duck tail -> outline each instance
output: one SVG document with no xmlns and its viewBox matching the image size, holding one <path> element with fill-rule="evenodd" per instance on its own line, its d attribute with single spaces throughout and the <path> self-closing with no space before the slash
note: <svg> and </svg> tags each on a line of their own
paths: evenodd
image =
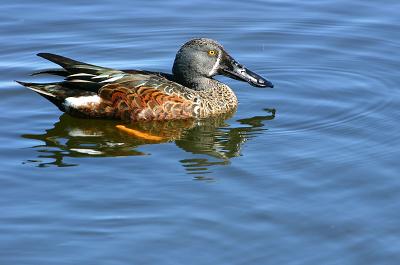
<svg viewBox="0 0 400 265">
<path fill-rule="evenodd" d="M 100 88 L 108 83 L 121 78 L 126 74 L 124 72 L 94 65 L 88 64 L 55 54 L 47 53 L 37 53 L 38 56 L 55 63 L 62 67 L 62 69 L 52 69 L 40 71 L 32 75 L 49 74 L 65 77 L 63 81 L 50 83 L 32 83 L 17 81 L 15 81 L 27 88 L 36 92 L 50 101 L 57 106 L 60 110 L 65 111 L 65 100 L 70 97 L 92 96 L 96 96 Z"/>
<path fill-rule="evenodd" d="M 64 111 L 63 105 L 62 104 L 65 98 L 61 95 L 60 94 L 60 88 L 59 83 L 45 83 L 41 84 L 37 83 L 31 83 L 19 81 L 16 80 L 16 82 L 25 87 L 33 91 L 34 91 L 48 100 L 57 106 L 60 110 Z"/>
<path fill-rule="evenodd" d="M 60 110 L 65 111 L 63 104 L 66 98 L 70 97 L 91 96 L 97 94 L 94 92 L 74 88 L 69 86 L 68 82 L 41 83 L 32 83 L 28 82 L 16 81 L 16 82 L 25 87 L 37 93 L 47 99 L 58 107 Z"/>
</svg>

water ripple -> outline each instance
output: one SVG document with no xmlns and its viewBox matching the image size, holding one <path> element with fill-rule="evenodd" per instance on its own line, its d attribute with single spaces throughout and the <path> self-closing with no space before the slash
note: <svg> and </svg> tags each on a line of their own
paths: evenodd
<svg viewBox="0 0 400 265">
<path fill-rule="evenodd" d="M 394 84 L 392 80 L 387 80 L 373 72 L 363 73 L 346 69 L 330 67 L 318 67 L 298 69 L 297 67 L 284 67 L 277 69 L 270 71 L 271 75 L 280 80 L 284 80 L 280 85 L 281 89 L 285 91 L 281 94 L 285 95 L 283 106 L 280 107 L 281 115 L 282 119 L 284 119 L 282 112 L 287 105 L 291 106 L 288 123 L 281 122 L 281 128 L 274 130 L 274 133 L 281 134 L 295 133 L 299 131 L 336 127 L 344 123 L 348 123 L 354 120 L 366 118 L 374 113 L 381 112 L 393 104 L 393 99 L 390 95 L 392 92 Z"/>
</svg>

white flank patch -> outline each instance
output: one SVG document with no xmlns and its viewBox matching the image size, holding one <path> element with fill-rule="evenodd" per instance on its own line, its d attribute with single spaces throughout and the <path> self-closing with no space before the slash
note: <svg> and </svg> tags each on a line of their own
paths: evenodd
<svg viewBox="0 0 400 265">
<path fill-rule="evenodd" d="M 209 76 L 214 76 L 212 75 L 216 74 L 218 68 L 221 60 L 222 54 L 222 52 L 219 52 L 218 55 L 217 60 L 213 67 L 209 73 Z"/>
<path fill-rule="evenodd" d="M 73 97 L 69 97 L 65 99 L 64 103 L 63 103 L 66 108 L 76 108 L 87 107 L 90 105 L 96 105 L 100 103 L 101 102 L 101 98 L 97 95 L 92 95 L 94 96 L 89 96 Z"/>
</svg>

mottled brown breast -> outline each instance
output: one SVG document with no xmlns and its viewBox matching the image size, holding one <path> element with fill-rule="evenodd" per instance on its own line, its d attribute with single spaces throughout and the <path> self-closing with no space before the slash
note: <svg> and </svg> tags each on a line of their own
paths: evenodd
<svg viewBox="0 0 400 265">
<path fill-rule="evenodd" d="M 164 120 L 185 119 L 195 117 L 195 103 L 176 92 L 172 89 L 168 87 L 168 83 L 164 84 L 160 83 L 152 85 L 147 82 L 142 82 L 143 84 L 134 86 L 136 83 L 128 80 L 123 82 L 109 84 L 102 87 L 99 93 L 105 104 L 104 111 L 111 117 L 124 120 L 131 121 Z"/>
</svg>

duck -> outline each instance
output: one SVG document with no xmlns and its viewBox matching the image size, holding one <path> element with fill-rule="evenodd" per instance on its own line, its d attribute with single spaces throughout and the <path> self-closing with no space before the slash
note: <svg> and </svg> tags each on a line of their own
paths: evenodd
<svg viewBox="0 0 400 265">
<path fill-rule="evenodd" d="M 32 75 L 48 74 L 64 77 L 63 81 L 48 83 L 32 83 L 16 81 L 23 86 L 39 94 L 51 102 L 62 111 L 76 117 L 112 119 L 132 122 L 141 121 L 159 121 L 189 119 L 200 119 L 231 112 L 237 109 L 238 102 L 237 98 L 231 87 L 213 78 L 217 75 L 223 75 L 237 80 L 244 81 L 255 87 L 274 87 L 270 81 L 251 71 L 231 57 L 221 44 L 214 40 L 206 38 L 196 38 L 190 40 L 181 46 L 176 55 L 173 65 L 171 74 L 167 73 L 141 70 L 120 70 L 89 64 L 51 53 L 38 53 L 37 55 L 58 65 L 63 68 L 45 70 L 34 73 Z"/>
</svg>

